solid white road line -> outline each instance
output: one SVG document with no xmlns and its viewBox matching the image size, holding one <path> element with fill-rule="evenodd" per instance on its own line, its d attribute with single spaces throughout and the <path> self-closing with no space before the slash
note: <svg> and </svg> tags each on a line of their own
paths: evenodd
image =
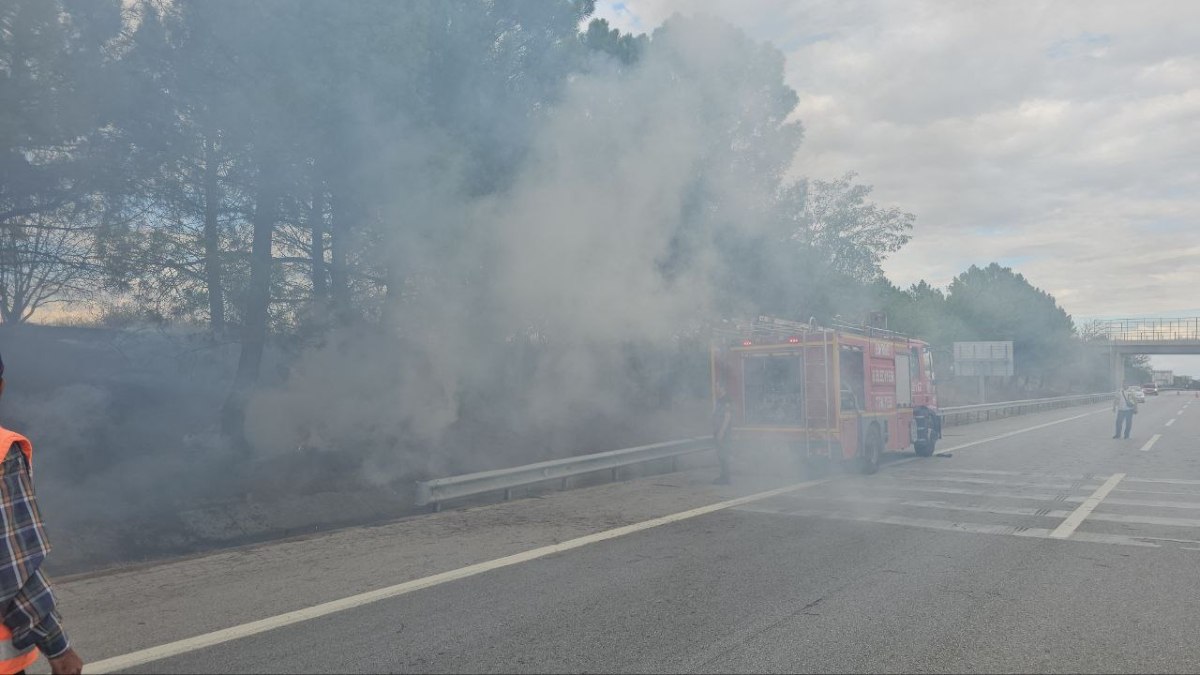
<svg viewBox="0 0 1200 675">
<path fill-rule="evenodd" d="M 1059 424 L 1102 412 L 1106 412 L 1108 408 L 1081 414 L 1026 428 L 975 441 L 936 451 L 935 454 L 944 454 L 1017 435 L 1031 431 L 1040 429 Z"/>
<path fill-rule="evenodd" d="M 90 663 L 85 667 L 88 673 L 106 673 L 126 669 L 366 605 L 442 584 L 529 561 L 633 533 L 762 500 L 830 482 L 834 478 L 825 478 L 775 489 L 589 535 L 547 546 L 363 593 L 181 640 Z M 1098 410 L 1030 427 L 940 450 L 935 454 L 943 454 L 1066 422 L 1104 411 Z M 888 464 L 895 466 L 922 458 L 911 458 Z"/>
<path fill-rule="evenodd" d="M 1170 426 L 1176 421 L 1176 418 L 1173 418 L 1167 421 L 1165 426 L 1169 427 Z"/>
<path fill-rule="evenodd" d="M 1112 489 L 1126 476 L 1123 472 L 1113 475 L 1059 525 L 1049 536 L 1058 539 L 1066 539 L 1073 533 L 1086 518 L 1103 500 Z"/>
<path fill-rule="evenodd" d="M 1140 449 L 1140 451 L 1145 452 L 1151 449 L 1156 442 L 1161 438 L 1162 434 L 1154 434 Z"/>
<path fill-rule="evenodd" d="M 105 673 L 125 669 L 343 611 L 446 583 L 570 550 L 598 542 L 758 501 L 829 482 L 831 477 L 792 485 L 701 507 L 585 536 L 418 579 L 263 619 L 88 664 L 85 669 L 90 673 Z"/>
</svg>

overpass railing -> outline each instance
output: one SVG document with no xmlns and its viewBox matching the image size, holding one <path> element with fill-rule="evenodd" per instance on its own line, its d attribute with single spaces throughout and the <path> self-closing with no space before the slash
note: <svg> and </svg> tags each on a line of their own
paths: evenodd
<svg viewBox="0 0 1200 675">
<path fill-rule="evenodd" d="M 609 471 L 613 480 L 617 479 L 621 468 L 657 460 L 670 460 L 673 470 L 679 457 L 713 449 L 711 437 L 705 436 L 590 454 L 509 468 L 420 481 L 416 485 L 416 505 L 438 511 L 442 502 L 491 493 L 503 494 L 505 500 L 511 498 L 513 489 L 551 481 L 559 481 L 562 489 L 567 488 L 567 478 L 602 471 Z M 1083 405 L 1111 400 L 1112 393 L 1102 393 L 941 408 L 944 426 L 954 426 L 1072 406 Z"/>
<path fill-rule="evenodd" d="M 1200 316 L 1190 318 L 1153 318 L 1098 320 L 1089 325 L 1090 331 L 1098 338 L 1115 342 L 1133 342 L 1144 343 L 1193 341 L 1200 342 Z"/>
</svg>

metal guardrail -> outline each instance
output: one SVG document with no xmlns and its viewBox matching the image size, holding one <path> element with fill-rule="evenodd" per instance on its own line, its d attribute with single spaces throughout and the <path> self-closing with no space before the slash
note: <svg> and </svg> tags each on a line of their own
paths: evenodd
<svg viewBox="0 0 1200 675">
<path fill-rule="evenodd" d="M 1012 401 L 951 407 L 940 409 L 943 426 L 954 426 L 1065 407 L 1110 401 L 1114 395 L 1111 391 L 1092 394 Z"/>
<path fill-rule="evenodd" d="M 444 501 L 494 492 L 503 492 L 506 500 L 511 498 L 511 489 L 559 479 L 565 489 L 567 478 L 598 471 L 611 470 L 616 481 L 618 469 L 639 463 L 663 459 L 675 459 L 680 456 L 712 449 L 712 437 L 704 436 L 553 460 L 506 469 L 493 470 L 416 482 L 416 505 L 437 511 Z M 940 409 L 944 426 L 952 426 L 1051 409 L 1099 402 L 1111 399 L 1112 393 L 1094 394 L 963 406 Z"/>
<path fill-rule="evenodd" d="M 557 480 L 564 481 L 570 477 L 603 470 L 612 470 L 614 481 L 621 467 L 661 459 L 674 459 L 678 456 L 712 449 L 712 438 L 707 436 L 609 451 L 537 463 L 518 467 L 481 472 L 417 482 L 416 491 L 416 506 L 430 506 L 435 512 L 443 501 L 492 492 L 504 491 L 506 500 L 511 497 L 511 489 L 546 481 Z"/>
</svg>

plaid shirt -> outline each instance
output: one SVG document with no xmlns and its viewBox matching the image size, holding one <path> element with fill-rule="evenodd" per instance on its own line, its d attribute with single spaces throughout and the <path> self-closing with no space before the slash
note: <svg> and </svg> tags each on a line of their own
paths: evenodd
<svg viewBox="0 0 1200 675">
<path fill-rule="evenodd" d="M 0 604 L 3 608 L 3 623 L 11 630 L 13 646 L 20 650 L 35 644 L 47 658 L 55 658 L 67 650 L 69 646 L 48 580 L 40 568 L 50 548 L 37 505 L 30 468 L 18 445 L 10 446 L 0 471 Z"/>
</svg>

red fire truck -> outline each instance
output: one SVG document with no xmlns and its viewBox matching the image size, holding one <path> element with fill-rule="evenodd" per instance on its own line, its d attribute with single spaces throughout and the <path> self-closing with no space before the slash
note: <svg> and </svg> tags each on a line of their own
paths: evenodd
<svg viewBox="0 0 1200 675">
<path fill-rule="evenodd" d="M 919 456 L 931 456 L 942 431 L 933 382 L 931 351 L 926 343 L 880 327 L 836 323 L 830 328 L 761 316 L 756 321 L 714 329 L 711 361 L 713 399 L 722 391 L 731 398 L 733 413 L 733 441 L 739 444 L 761 442 L 785 443 L 806 460 L 854 460 L 866 474 L 876 472 L 883 452 L 905 450 L 911 446 Z"/>
</svg>

